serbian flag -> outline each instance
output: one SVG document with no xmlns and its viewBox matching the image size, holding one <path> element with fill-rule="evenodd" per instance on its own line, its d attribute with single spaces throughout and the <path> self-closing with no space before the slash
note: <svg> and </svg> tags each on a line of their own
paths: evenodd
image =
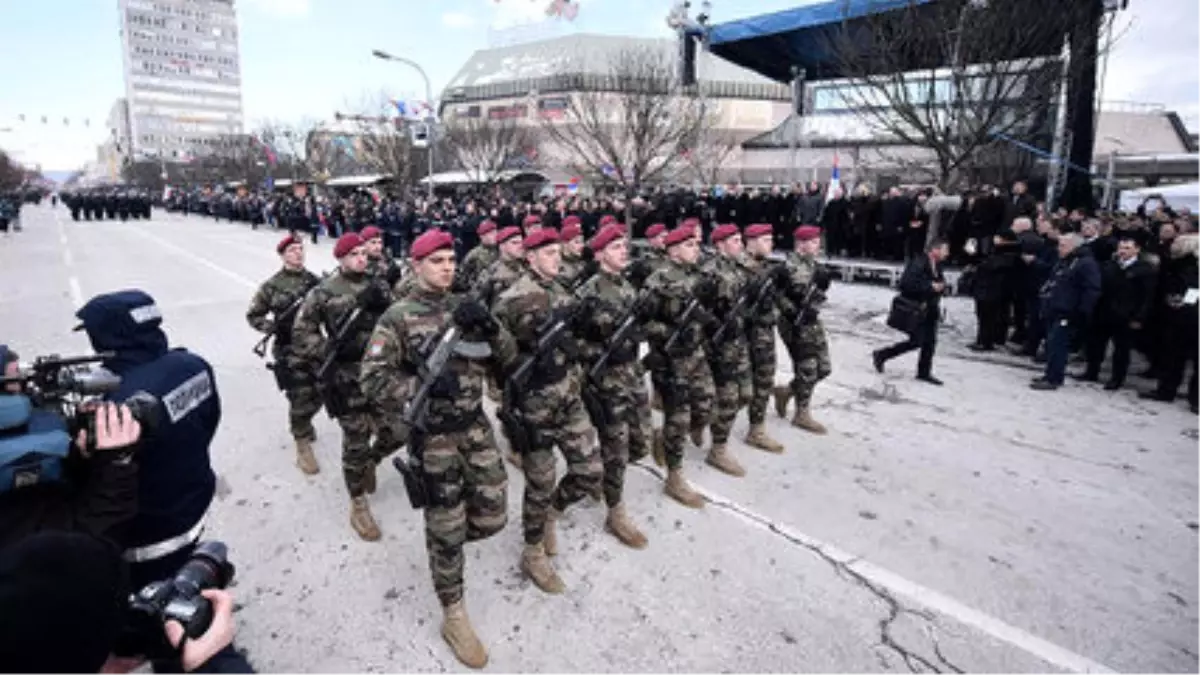
<svg viewBox="0 0 1200 675">
<path fill-rule="evenodd" d="M 840 188 L 840 177 L 838 155 L 836 149 L 833 158 L 831 179 L 828 185 L 825 201 L 827 203 L 833 199 L 835 195 L 835 191 Z"/>
</svg>

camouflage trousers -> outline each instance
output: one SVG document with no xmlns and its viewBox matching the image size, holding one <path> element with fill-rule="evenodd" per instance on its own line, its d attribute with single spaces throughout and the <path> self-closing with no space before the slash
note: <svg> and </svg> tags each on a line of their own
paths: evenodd
<svg viewBox="0 0 1200 675">
<path fill-rule="evenodd" d="M 650 397 L 645 381 L 645 372 L 639 362 L 636 366 L 636 375 L 635 382 L 631 383 L 632 409 L 637 421 L 629 423 L 629 462 L 637 462 L 650 454 L 653 442 L 653 421 L 651 415 Z"/>
<path fill-rule="evenodd" d="M 760 425 L 764 423 L 769 399 L 774 389 L 776 369 L 776 347 L 774 326 L 751 325 L 748 334 L 752 389 L 748 413 L 750 425 Z"/>
<path fill-rule="evenodd" d="M 815 321 L 796 330 L 787 330 L 785 335 L 781 335 L 792 359 L 794 374 L 790 387 L 798 409 L 808 408 L 816 385 L 831 374 L 832 370 L 825 331 L 820 321 Z"/>
<path fill-rule="evenodd" d="M 356 409 L 336 418 L 343 432 L 342 465 L 345 484 L 352 499 L 365 493 L 365 480 L 368 472 L 373 471 L 382 460 L 397 450 L 401 444 L 389 427 L 381 425 L 376 415 L 366 409 Z"/>
<path fill-rule="evenodd" d="M 709 359 L 715 396 L 715 404 L 711 422 L 712 443 L 717 444 L 726 443 L 739 410 L 749 403 L 751 393 L 750 366 L 747 354 L 748 348 L 745 340 L 740 338 L 729 341 L 715 349 Z"/>
<path fill-rule="evenodd" d="M 632 439 L 635 433 L 641 436 L 640 417 L 636 408 L 638 391 L 645 393 L 645 389 L 637 376 L 636 364 L 616 367 L 604 375 L 597 392 L 603 409 L 601 419 L 591 416 L 591 421 L 598 433 L 603 470 L 602 488 L 606 506 L 614 507 L 622 502 L 626 468 L 630 460 Z"/>
<path fill-rule="evenodd" d="M 297 386 L 287 389 L 285 393 L 289 404 L 289 423 L 290 431 L 294 439 L 311 441 L 315 439 L 315 432 L 312 421 L 323 405 L 319 392 L 314 386 Z"/>
<path fill-rule="evenodd" d="M 463 432 L 431 435 L 424 440 L 424 467 L 431 489 L 431 504 L 424 509 L 426 543 L 434 588 L 441 604 L 446 607 L 462 600 L 464 588 L 464 543 L 486 538 L 502 530 L 507 523 L 507 476 L 490 424 L 481 413 L 477 420 Z"/>
<path fill-rule="evenodd" d="M 539 544 L 543 539 L 547 514 L 551 507 L 560 512 L 592 493 L 600 484 L 603 470 L 599 455 L 592 443 L 592 429 L 582 402 L 578 375 L 571 374 L 557 383 L 532 392 L 518 404 L 530 431 L 530 451 L 522 460 L 526 483 L 523 502 L 523 519 L 524 539 L 527 544 Z M 557 445 L 567 462 L 567 474 L 556 484 L 556 458 L 553 451 Z"/>
<path fill-rule="evenodd" d="M 685 438 L 691 429 L 703 429 L 707 426 L 712 414 L 712 408 L 715 395 L 711 369 L 702 351 L 671 361 L 669 369 L 652 371 L 652 380 L 657 391 L 662 392 L 664 424 L 663 430 L 664 452 L 669 469 L 679 469 L 682 465 Z"/>
</svg>

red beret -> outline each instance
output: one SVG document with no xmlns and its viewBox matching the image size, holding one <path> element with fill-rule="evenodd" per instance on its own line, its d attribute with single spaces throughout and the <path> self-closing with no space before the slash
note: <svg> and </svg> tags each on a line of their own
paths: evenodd
<svg viewBox="0 0 1200 675">
<path fill-rule="evenodd" d="M 599 222 L 600 226 L 602 227 L 609 224 L 619 222 L 616 216 L 611 214 L 607 214 L 602 216 Z"/>
<path fill-rule="evenodd" d="M 744 235 L 747 239 L 771 235 L 773 234 L 773 228 L 771 224 L 759 223 L 757 224 L 753 224 L 746 228 Z"/>
<path fill-rule="evenodd" d="M 564 229 L 569 226 L 574 225 L 581 225 L 582 221 L 580 217 L 576 215 L 569 215 L 563 218 L 562 222 Z"/>
<path fill-rule="evenodd" d="M 701 226 L 701 219 L 694 217 L 689 217 L 681 222 L 680 225 L 682 227 L 691 227 L 695 228 Z"/>
<path fill-rule="evenodd" d="M 598 234 L 594 236 L 590 244 L 591 249 L 596 252 L 600 252 L 611 243 L 624 236 L 624 227 L 618 224 L 612 223 L 602 228 Z"/>
<path fill-rule="evenodd" d="M 477 234 L 482 236 L 496 230 L 497 226 L 495 222 L 489 219 L 490 220 L 484 220 L 477 228 Z"/>
<path fill-rule="evenodd" d="M 559 237 L 557 231 L 552 228 L 544 228 L 526 237 L 524 241 L 524 247 L 526 251 L 532 250 L 540 247 L 546 245 L 559 242 Z"/>
<path fill-rule="evenodd" d="M 427 231 L 418 237 L 410 247 L 410 252 L 412 259 L 418 261 L 441 249 L 449 249 L 453 248 L 453 237 L 447 232 L 437 229 Z"/>
<path fill-rule="evenodd" d="M 680 226 L 668 233 L 665 240 L 665 246 L 670 247 L 696 237 L 694 228 L 684 226 Z"/>
<path fill-rule="evenodd" d="M 655 223 L 647 228 L 645 234 L 646 238 L 654 238 L 666 233 L 666 226 L 662 223 Z"/>
<path fill-rule="evenodd" d="M 819 227 L 808 225 L 803 225 L 794 230 L 794 236 L 797 241 L 807 241 L 820 238 L 821 234 L 821 230 Z"/>
<path fill-rule="evenodd" d="M 542 221 L 541 217 L 535 214 L 530 214 L 523 219 L 522 224 L 525 227 L 529 227 L 535 225 L 540 225 Z"/>
<path fill-rule="evenodd" d="M 582 235 L 582 229 L 578 223 L 566 223 L 561 230 L 559 236 L 561 241 L 565 242 L 580 236 Z"/>
<path fill-rule="evenodd" d="M 339 238 L 336 243 L 334 249 L 334 254 L 335 258 L 341 258 L 360 246 L 364 243 L 359 234 L 355 233 L 346 233 Z"/>
<path fill-rule="evenodd" d="M 283 254 L 288 247 L 294 244 L 303 245 L 303 239 L 293 235 L 288 235 L 281 240 L 277 245 L 276 250 L 278 254 Z"/>
<path fill-rule="evenodd" d="M 497 243 L 502 243 L 515 236 L 521 236 L 521 229 L 515 226 L 510 226 L 500 230 L 497 235 Z"/>
<path fill-rule="evenodd" d="M 714 229 L 711 234 L 711 242 L 715 244 L 740 232 L 737 226 L 733 224 L 723 224 Z"/>
<path fill-rule="evenodd" d="M 382 237 L 382 230 L 375 226 L 367 226 L 360 231 L 360 236 L 363 242 L 369 241 L 369 240 Z"/>
</svg>

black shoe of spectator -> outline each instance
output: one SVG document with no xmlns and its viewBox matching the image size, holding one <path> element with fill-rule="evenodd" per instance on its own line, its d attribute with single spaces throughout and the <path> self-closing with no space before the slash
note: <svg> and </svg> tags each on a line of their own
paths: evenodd
<svg viewBox="0 0 1200 675">
<path fill-rule="evenodd" d="M 994 351 L 994 346 L 990 345 L 976 343 L 972 343 L 967 346 L 968 349 L 975 352 L 983 352 Z"/>
<path fill-rule="evenodd" d="M 1057 390 L 1060 386 L 1044 379 L 1040 379 L 1031 383 L 1030 388 L 1034 390 L 1043 391 L 1050 391 Z"/>
<path fill-rule="evenodd" d="M 938 386 L 942 386 L 944 384 L 943 381 L 935 377 L 930 374 L 926 374 L 922 375 L 919 375 L 915 378 L 919 381 Z"/>
<path fill-rule="evenodd" d="M 1074 379 L 1083 382 L 1099 382 L 1099 378 L 1098 375 L 1093 374 L 1085 372 L 1080 374 L 1071 374 L 1070 376 Z"/>
<path fill-rule="evenodd" d="M 1114 380 L 1110 380 L 1104 385 L 1103 389 L 1107 391 L 1114 391 L 1119 389 L 1122 385 L 1122 383 Z"/>
<path fill-rule="evenodd" d="M 1146 400 L 1152 400 L 1162 402 L 1173 402 L 1175 397 L 1172 395 L 1163 394 L 1155 390 L 1150 391 L 1146 391 L 1139 393 L 1139 398 Z"/>
<path fill-rule="evenodd" d="M 1043 351 L 1039 353 L 1035 354 L 1033 358 L 1034 362 L 1038 364 L 1044 364 L 1048 361 Z"/>
<path fill-rule="evenodd" d="M 885 361 L 879 351 L 873 351 L 872 354 L 872 359 L 873 365 L 877 373 L 883 374 L 884 368 Z"/>
<path fill-rule="evenodd" d="M 1008 342 L 1012 343 L 1021 344 L 1023 345 L 1026 342 L 1027 338 L 1024 332 L 1014 332 L 1009 338 Z"/>
</svg>

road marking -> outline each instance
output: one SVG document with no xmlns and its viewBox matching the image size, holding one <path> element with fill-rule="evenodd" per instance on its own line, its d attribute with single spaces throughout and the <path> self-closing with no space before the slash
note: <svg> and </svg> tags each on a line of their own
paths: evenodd
<svg viewBox="0 0 1200 675">
<path fill-rule="evenodd" d="M 155 241 L 161 245 L 210 269 L 221 274 L 247 288 L 257 290 L 258 284 L 239 274 L 223 267 L 205 258 L 172 243 L 139 227 L 129 228 L 138 231 L 144 236 Z"/>
<path fill-rule="evenodd" d="M 63 248 L 62 251 L 64 262 L 67 267 L 72 267 L 74 263 L 72 254 L 69 248 Z M 62 241 L 65 245 L 65 236 Z"/>
<path fill-rule="evenodd" d="M 69 281 L 70 291 L 73 303 L 76 309 L 78 309 L 82 307 L 84 303 L 80 284 L 76 276 L 70 276 Z"/>
<path fill-rule="evenodd" d="M 725 507 L 723 510 L 756 527 L 794 541 L 845 567 L 877 586 L 904 597 L 917 604 L 975 628 L 993 637 L 1065 670 L 1077 673 L 1112 673 L 1117 672 L 1098 662 L 1054 644 L 964 604 L 939 592 L 921 585 L 830 544 L 788 527 L 693 482 L 692 488 L 714 504 Z M 664 478 L 658 469 L 635 464 L 660 478 Z"/>
</svg>

